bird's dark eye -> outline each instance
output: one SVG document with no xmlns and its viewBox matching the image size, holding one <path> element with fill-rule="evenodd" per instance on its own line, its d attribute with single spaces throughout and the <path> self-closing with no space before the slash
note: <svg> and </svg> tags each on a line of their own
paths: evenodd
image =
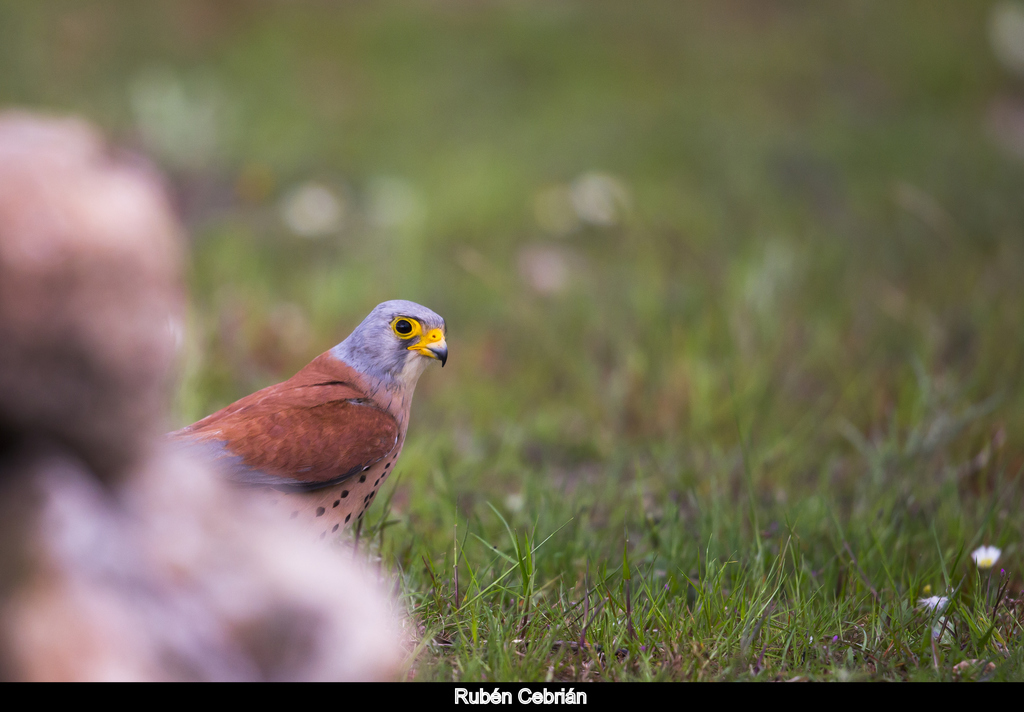
<svg viewBox="0 0 1024 712">
<path fill-rule="evenodd" d="M 411 323 L 407 320 L 402 319 L 395 323 L 395 330 L 398 334 L 405 335 L 411 333 L 413 328 Z"/>
</svg>

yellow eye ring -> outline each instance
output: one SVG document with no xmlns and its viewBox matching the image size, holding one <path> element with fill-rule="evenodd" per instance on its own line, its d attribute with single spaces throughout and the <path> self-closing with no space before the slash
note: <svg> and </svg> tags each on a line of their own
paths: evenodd
<svg viewBox="0 0 1024 712">
<path fill-rule="evenodd" d="M 391 327 L 396 336 L 401 339 L 406 340 L 414 338 L 422 333 L 422 326 L 417 320 L 407 317 L 396 317 L 391 323 Z"/>
</svg>

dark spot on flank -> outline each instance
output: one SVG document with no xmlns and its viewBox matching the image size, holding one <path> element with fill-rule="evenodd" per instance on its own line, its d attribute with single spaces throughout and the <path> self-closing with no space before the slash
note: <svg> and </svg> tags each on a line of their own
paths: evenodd
<svg viewBox="0 0 1024 712">
<path fill-rule="evenodd" d="M 361 475 L 359 479 L 360 484 L 361 483 L 366 481 L 366 475 Z"/>
<path fill-rule="evenodd" d="M 341 494 L 341 498 L 347 498 L 348 494 L 349 494 L 348 490 L 343 490 Z"/>
<path fill-rule="evenodd" d="M 321 540 L 325 538 L 327 532 L 326 531 L 322 532 L 319 538 Z"/>
<path fill-rule="evenodd" d="M 388 469 L 390 467 L 391 463 L 389 462 L 385 465 L 385 469 Z"/>
<path fill-rule="evenodd" d="M 375 490 L 370 493 L 369 498 L 371 498 L 371 499 L 375 496 L 376 492 Z"/>
<path fill-rule="evenodd" d="M 374 485 L 375 487 L 379 485 L 380 479 L 379 477 L 375 482 Z"/>
<path fill-rule="evenodd" d="M 339 498 L 337 501 L 336 499 L 332 506 L 333 507 L 335 508 L 339 506 L 341 500 Z"/>
<path fill-rule="evenodd" d="M 360 518 L 361 519 L 363 515 L 365 510 L 364 510 L 359 513 L 358 518 Z"/>
<path fill-rule="evenodd" d="M 346 517 L 345 519 L 345 523 L 348 523 L 351 518 L 351 513 L 349 513 Z"/>
<path fill-rule="evenodd" d="M 290 519 L 296 519 L 299 513 L 298 511 L 293 511 L 290 516 Z"/>
<path fill-rule="evenodd" d="M 332 533 L 337 531 L 340 525 L 339 524 L 335 524 L 332 529 Z"/>
<path fill-rule="evenodd" d="M 316 517 L 322 516 L 325 512 L 325 508 L 323 507 L 318 507 L 316 511 Z"/>
</svg>

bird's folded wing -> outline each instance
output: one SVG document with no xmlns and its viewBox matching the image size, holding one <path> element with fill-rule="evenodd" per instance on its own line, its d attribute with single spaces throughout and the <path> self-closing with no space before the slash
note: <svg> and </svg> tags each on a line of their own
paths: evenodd
<svg viewBox="0 0 1024 712">
<path fill-rule="evenodd" d="M 396 448 L 400 429 L 394 417 L 349 383 L 341 381 L 320 382 L 307 378 L 291 380 L 255 393 L 200 421 L 171 435 L 173 439 L 195 447 L 214 460 L 231 480 L 244 484 L 269 486 L 284 490 L 311 490 L 333 485 L 358 474 L 384 458 Z"/>
</svg>

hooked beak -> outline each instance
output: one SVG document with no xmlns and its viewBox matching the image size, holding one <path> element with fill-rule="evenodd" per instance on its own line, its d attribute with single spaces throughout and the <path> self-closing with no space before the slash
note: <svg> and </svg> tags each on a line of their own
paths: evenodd
<svg viewBox="0 0 1024 712">
<path fill-rule="evenodd" d="M 442 369 L 446 363 L 448 354 L 448 349 L 446 343 L 443 341 L 431 347 L 428 350 L 435 358 L 441 361 Z"/>
<path fill-rule="evenodd" d="M 434 359 L 441 360 L 442 369 L 446 363 L 448 354 L 448 349 L 443 332 L 439 329 L 433 329 L 424 335 L 418 343 L 407 348 L 409 350 L 415 351 L 423 355 Z"/>
</svg>

